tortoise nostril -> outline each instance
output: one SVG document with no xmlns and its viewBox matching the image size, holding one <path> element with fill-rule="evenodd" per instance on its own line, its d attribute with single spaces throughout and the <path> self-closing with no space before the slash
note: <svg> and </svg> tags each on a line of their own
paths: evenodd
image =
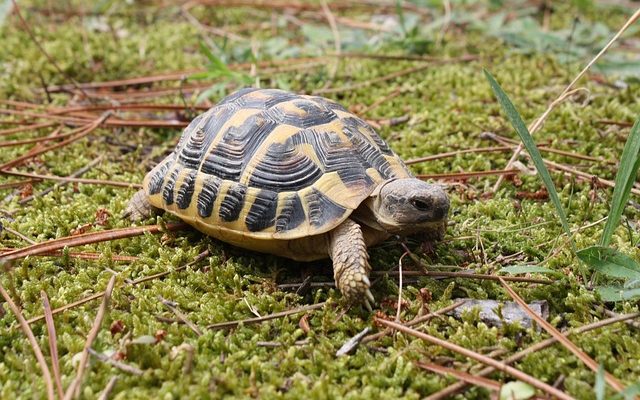
<svg viewBox="0 0 640 400">
<path fill-rule="evenodd" d="M 422 200 L 418 199 L 415 199 L 411 200 L 411 203 L 417 210 L 422 211 L 429 211 L 432 207 L 432 206 L 431 202 L 429 202 Z"/>
</svg>

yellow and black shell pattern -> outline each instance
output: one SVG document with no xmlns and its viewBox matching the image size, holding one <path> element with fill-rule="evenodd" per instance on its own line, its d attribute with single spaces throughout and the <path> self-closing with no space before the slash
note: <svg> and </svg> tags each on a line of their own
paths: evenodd
<svg viewBox="0 0 640 400">
<path fill-rule="evenodd" d="M 410 172 L 400 159 L 368 124 L 338 104 L 325 98 L 295 94 L 280 90 L 246 88 L 228 96 L 217 105 L 194 119 L 184 131 L 175 150 L 146 175 L 143 186 L 152 205 L 170 212 L 207 234 L 218 237 L 235 232 L 245 237 L 259 239 L 293 239 L 327 232 L 347 218 L 371 193 L 379 183 L 389 179 L 411 177 Z"/>
</svg>

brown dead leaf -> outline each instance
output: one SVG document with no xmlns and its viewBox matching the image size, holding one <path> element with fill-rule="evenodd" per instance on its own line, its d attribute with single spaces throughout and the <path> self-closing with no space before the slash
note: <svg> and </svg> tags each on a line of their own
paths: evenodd
<svg viewBox="0 0 640 400">
<path fill-rule="evenodd" d="M 70 234 L 72 236 L 76 236 L 81 235 L 88 232 L 90 228 L 94 227 L 93 226 L 93 223 L 88 223 L 79 226 L 71 231 Z"/>
<path fill-rule="evenodd" d="M 103 208 L 100 208 L 96 211 L 95 216 L 95 224 L 102 226 L 106 225 L 108 220 L 111 215 L 107 210 Z"/>
<path fill-rule="evenodd" d="M 155 332 L 154 336 L 156 340 L 156 343 L 162 342 L 167 335 L 167 331 L 163 330 L 164 329 L 160 329 Z"/>
<path fill-rule="evenodd" d="M 110 331 L 112 335 L 113 336 L 118 333 L 124 332 L 125 326 L 122 320 L 117 320 L 113 322 L 110 327 Z"/>
<path fill-rule="evenodd" d="M 33 187 L 31 183 L 28 183 L 21 187 L 20 192 L 20 196 L 21 200 L 31 196 L 33 195 Z"/>
<path fill-rule="evenodd" d="M 421 288 L 419 291 L 420 298 L 423 303 L 426 304 L 430 303 L 432 300 L 432 295 L 431 291 L 427 288 Z"/>
<path fill-rule="evenodd" d="M 307 334 L 309 333 L 311 329 L 308 321 L 309 315 L 310 314 L 305 314 L 300 318 L 299 323 L 299 327 Z"/>
<path fill-rule="evenodd" d="M 548 192 L 547 192 L 546 188 L 543 188 L 539 190 L 534 192 L 520 191 L 515 194 L 516 198 L 522 200 L 522 199 L 526 199 L 540 201 L 548 200 L 549 196 Z"/>
<path fill-rule="evenodd" d="M 395 316 L 390 316 L 385 313 L 379 310 L 375 312 L 374 323 L 378 328 L 383 327 L 385 326 L 381 323 L 377 321 L 381 320 L 392 321 L 395 319 Z"/>
</svg>

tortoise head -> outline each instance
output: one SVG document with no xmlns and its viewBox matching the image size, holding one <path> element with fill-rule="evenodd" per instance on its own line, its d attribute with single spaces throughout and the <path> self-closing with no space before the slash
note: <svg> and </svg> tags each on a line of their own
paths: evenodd
<svg viewBox="0 0 640 400">
<path fill-rule="evenodd" d="M 384 182 L 373 192 L 371 208 L 378 224 L 389 233 L 402 236 L 417 235 L 422 236 L 426 239 L 440 239 L 444 234 L 450 202 L 446 192 L 438 185 L 430 184 L 415 178 L 404 178 Z"/>
</svg>

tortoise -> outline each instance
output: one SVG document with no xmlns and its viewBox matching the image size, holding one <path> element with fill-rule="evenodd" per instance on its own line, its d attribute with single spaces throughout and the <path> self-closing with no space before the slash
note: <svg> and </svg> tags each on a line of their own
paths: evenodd
<svg viewBox="0 0 640 400">
<path fill-rule="evenodd" d="M 301 261 L 331 258 L 336 286 L 349 303 L 362 303 L 370 310 L 374 300 L 370 286 L 367 248 L 395 235 L 420 235 L 426 240 L 440 239 L 444 233 L 449 206 L 448 196 L 442 188 L 415 178 L 402 161 L 367 123 L 332 100 L 273 89 L 245 88 L 230 95 L 192 121 L 185 129 L 175 150 L 144 177 L 143 188 L 132 197 L 125 212 L 133 222 L 163 210 L 172 213 L 205 234 L 239 247 Z"/>
</svg>

